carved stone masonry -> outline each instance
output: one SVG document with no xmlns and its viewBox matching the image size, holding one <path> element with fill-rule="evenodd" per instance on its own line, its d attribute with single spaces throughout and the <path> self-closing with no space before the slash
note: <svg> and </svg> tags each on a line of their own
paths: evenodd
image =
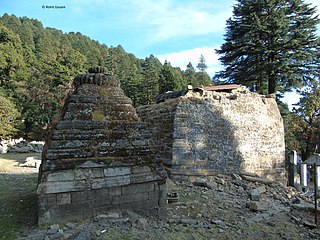
<svg viewBox="0 0 320 240">
<path fill-rule="evenodd" d="M 39 176 L 39 182 L 37 191 L 38 199 L 38 221 L 39 225 L 79 220 L 95 217 L 115 209 L 129 209 L 145 215 L 150 215 L 162 217 L 166 215 L 166 182 L 167 175 L 161 162 L 157 158 L 156 154 L 158 150 L 153 142 L 151 133 L 147 129 L 147 124 L 140 121 L 130 99 L 124 95 L 118 80 L 105 72 L 104 67 L 91 67 L 88 74 L 79 74 L 74 80 L 75 90 L 67 99 L 60 115 L 56 120 L 50 136 L 47 140 L 43 153 Z"/>
</svg>

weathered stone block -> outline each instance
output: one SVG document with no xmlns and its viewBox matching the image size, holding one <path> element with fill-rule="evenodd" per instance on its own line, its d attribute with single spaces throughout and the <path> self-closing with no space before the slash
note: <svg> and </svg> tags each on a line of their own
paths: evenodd
<svg viewBox="0 0 320 240">
<path fill-rule="evenodd" d="M 143 183 L 141 184 L 133 184 L 121 187 L 121 191 L 122 195 L 131 195 L 139 193 L 148 192 L 154 191 L 154 184 L 152 183 Z"/>
<path fill-rule="evenodd" d="M 133 166 L 132 168 L 132 172 L 133 174 L 140 173 L 147 173 L 151 172 L 151 170 L 149 166 L 143 166 L 137 165 L 139 166 Z"/>
<path fill-rule="evenodd" d="M 148 202 L 148 204 L 154 204 L 155 202 L 150 203 L 149 194 L 146 192 L 142 192 L 144 193 L 139 193 L 127 195 L 124 195 L 112 197 L 112 202 L 119 204 L 127 203 L 140 202 L 145 201 L 145 203 Z M 158 206 L 158 203 L 157 204 Z"/>
<path fill-rule="evenodd" d="M 117 176 L 128 175 L 131 173 L 131 168 L 129 167 L 117 167 L 113 168 L 105 168 L 104 171 L 104 176 L 109 177 Z"/>
<path fill-rule="evenodd" d="M 267 211 L 268 209 L 268 205 L 265 203 L 263 202 L 251 201 L 247 203 L 247 205 L 250 210 L 257 211 Z"/>
<path fill-rule="evenodd" d="M 260 201 L 260 194 L 259 189 L 254 189 L 250 191 L 250 196 L 252 201 Z"/>
<path fill-rule="evenodd" d="M 105 198 L 99 199 L 90 200 L 90 205 L 91 203 L 90 207 L 93 208 L 98 208 L 108 206 L 108 207 L 112 206 L 113 202 L 112 202 L 113 200 L 110 196 L 109 198 Z"/>
<path fill-rule="evenodd" d="M 93 168 L 91 169 L 76 169 L 74 170 L 75 174 L 75 179 L 78 180 L 86 179 L 101 178 L 104 176 L 104 172 L 102 168 Z"/>
<path fill-rule="evenodd" d="M 121 176 L 121 175 L 119 176 L 106 178 L 100 179 L 94 179 L 91 184 L 91 188 L 93 189 L 106 188 L 111 187 L 115 187 L 115 186 L 119 187 L 130 184 L 130 176 L 128 175 Z"/>
<path fill-rule="evenodd" d="M 130 177 L 130 182 L 133 184 L 147 182 L 157 181 L 162 179 L 162 177 L 161 176 L 154 173 L 139 173 L 137 174 L 131 174 Z"/>
<path fill-rule="evenodd" d="M 47 181 L 50 182 L 55 182 L 62 181 L 60 182 L 67 181 L 73 181 L 75 178 L 74 171 L 72 170 L 66 170 L 68 171 L 54 172 L 48 173 L 47 177 Z"/>
<path fill-rule="evenodd" d="M 63 194 L 57 194 L 56 199 L 57 197 L 57 205 L 70 204 L 71 202 L 71 194 L 69 193 L 65 193 Z"/>
<path fill-rule="evenodd" d="M 86 185 L 85 181 L 76 181 L 78 182 L 70 181 L 63 181 L 65 182 L 60 181 L 58 182 L 44 182 L 39 184 L 38 187 L 37 194 L 44 194 L 59 193 L 68 192 L 81 191 L 85 190 L 86 186 Z"/>
<path fill-rule="evenodd" d="M 39 203 L 38 205 L 41 209 L 41 207 L 52 206 L 57 204 L 56 198 L 56 194 L 46 194 L 38 196 L 38 199 Z"/>
</svg>

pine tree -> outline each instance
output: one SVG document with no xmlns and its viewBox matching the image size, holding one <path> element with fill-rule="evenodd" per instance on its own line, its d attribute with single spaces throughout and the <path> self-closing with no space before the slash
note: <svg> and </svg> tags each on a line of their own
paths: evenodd
<svg viewBox="0 0 320 240">
<path fill-rule="evenodd" d="M 205 73 L 207 68 L 206 61 L 203 55 L 201 53 L 200 59 L 199 57 L 199 62 L 197 66 L 197 67 L 201 73 Z"/>
<path fill-rule="evenodd" d="M 173 71 L 170 63 L 166 62 L 168 61 L 166 60 L 160 73 L 159 80 L 159 93 L 164 93 L 168 91 L 173 91 L 175 87 L 175 81 Z"/>
<path fill-rule="evenodd" d="M 320 118 L 320 86 L 319 79 L 314 79 L 311 83 L 300 92 L 301 97 L 298 104 L 298 108 L 293 109 L 294 116 L 291 120 L 290 125 L 294 132 L 296 137 L 298 150 L 301 152 L 302 160 L 306 160 L 310 155 L 313 152 L 318 148 L 319 140 Z"/>
<path fill-rule="evenodd" d="M 233 11 L 233 17 L 227 20 L 227 31 L 225 37 L 225 42 L 216 52 L 221 55 L 220 60 L 226 69 L 218 73 L 215 77 L 217 79 L 225 78 L 229 82 L 244 84 L 254 90 L 261 93 L 267 93 L 284 92 L 293 87 L 301 87 L 309 76 L 313 75 L 318 60 L 319 41 L 316 35 L 316 26 L 319 22 L 319 18 L 316 14 L 316 8 L 307 4 L 302 0 L 238 0 Z"/>
<path fill-rule="evenodd" d="M 189 62 L 185 71 L 184 72 L 184 77 L 186 80 L 187 84 L 194 86 L 195 82 L 196 84 L 195 75 L 195 70 L 191 62 Z"/>
<path fill-rule="evenodd" d="M 195 75 L 195 77 L 196 81 L 194 86 L 201 86 L 212 85 L 213 82 L 211 81 L 210 77 L 207 73 L 206 70 L 207 68 L 206 61 L 203 55 L 201 53 L 200 59 L 199 57 L 199 62 L 197 66 L 197 67 L 200 72 L 197 72 Z"/>
<path fill-rule="evenodd" d="M 183 73 L 179 67 L 173 67 L 172 70 L 173 75 L 174 79 L 174 91 L 179 91 L 183 89 L 187 89 L 188 83 L 186 78 L 184 78 Z"/>
<path fill-rule="evenodd" d="M 159 83 L 158 85 L 159 77 L 159 72 L 157 68 L 156 64 L 158 60 L 152 55 L 149 56 L 151 57 L 146 57 L 145 61 L 143 63 L 142 67 L 143 73 L 142 71 L 143 78 L 142 82 L 143 86 L 141 90 L 142 90 L 142 98 L 139 100 L 141 101 L 139 104 L 143 105 L 155 103 L 155 98 L 159 91 Z"/>
</svg>

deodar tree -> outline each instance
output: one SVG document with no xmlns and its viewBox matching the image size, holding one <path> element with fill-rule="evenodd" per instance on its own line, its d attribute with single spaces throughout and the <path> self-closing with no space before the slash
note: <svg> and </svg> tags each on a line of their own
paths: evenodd
<svg viewBox="0 0 320 240">
<path fill-rule="evenodd" d="M 306 86 L 303 90 L 299 92 L 301 96 L 299 103 L 297 104 L 297 108 L 293 108 L 293 117 L 291 120 L 290 124 L 292 128 L 295 135 L 296 145 L 297 149 L 301 154 L 302 160 L 306 160 L 310 156 L 312 152 L 319 152 L 320 130 L 320 86 L 319 79 L 315 78 L 313 82 L 312 80 L 307 88 Z"/>
<path fill-rule="evenodd" d="M 319 40 L 316 34 L 316 25 L 320 22 L 315 8 L 301 0 L 238 0 L 233 10 L 233 16 L 227 20 L 227 31 L 225 35 L 225 42 L 216 52 L 221 55 L 219 59 L 226 68 L 215 75 L 215 79 L 224 79 L 224 81 L 246 85 L 252 90 L 261 93 L 276 93 L 280 94 L 293 88 L 298 88 L 304 86 L 305 82 L 315 74 L 316 66 L 318 65 L 319 45 Z"/>
</svg>

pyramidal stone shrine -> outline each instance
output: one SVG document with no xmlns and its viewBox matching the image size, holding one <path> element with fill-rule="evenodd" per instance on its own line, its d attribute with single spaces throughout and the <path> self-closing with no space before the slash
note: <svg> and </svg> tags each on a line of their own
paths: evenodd
<svg viewBox="0 0 320 240">
<path fill-rule="evenodd" d="M 157 156 L 157 146 L 153 143 L 152 136 L 147 127 L 147 123 L 140 121 L 130 99 L 124 95 L 123 91 L 120 87 L 120 82 L 112 76 L 105 73 L 105 67 L 90 67 L 89 73 L 77 75 L 74 80 L 75 91 L 67 98 L 61 113 L 54 122 L 52 130 L 46 142 L 42 156 L 37 193 L 38 197 L 38 221 L 39 225 L 93 218 L 103 214 L 107 214 L 115 209 L 122 210 L 131 210 L 141 214 L 162 217 L 166 216 L 166 182 L 167 174 L 161 162 Z"/>
</svg>

